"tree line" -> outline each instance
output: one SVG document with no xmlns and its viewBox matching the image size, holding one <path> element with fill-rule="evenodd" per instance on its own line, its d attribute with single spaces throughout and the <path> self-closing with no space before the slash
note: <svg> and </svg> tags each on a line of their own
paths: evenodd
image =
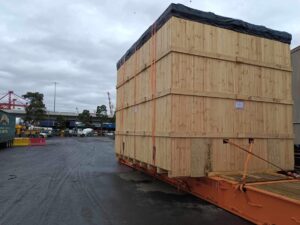
<svg viewBox="0 0 300 225">
<path fill-rule="evenodd" d="M 44 102 L 44 96 L 42 93 L 36 92 L 28 92 L 22 96 L 22 97 L 26 99 L 30 102 L 29 103 L 25 110 L 26 110 L 25 121 L 33 125 L 38 125 L 38 123 L 42 120 L 46 119 L 46 108 Z M 109 117 L 107 113 L 107 107 L 104 105 L 100 105 L 102 106 L 97 106 L 96 111 L 96 116 L 101 124 L 108 122 L 114 123 L 115 121 L 115 113 L 113 117 Z M 84 109 L 81 113 L 78 114 L 78 120 L 83 123 L 87 126 L 91 126 L 92 124 L 92 117 L 89 111 L 89 110 Z M 57 126 L 61 128 L 65 128 L 66 124 L 66 120 L 63 116 L 59 115 L 56 119 L 57 123 Z"/>
</svg>

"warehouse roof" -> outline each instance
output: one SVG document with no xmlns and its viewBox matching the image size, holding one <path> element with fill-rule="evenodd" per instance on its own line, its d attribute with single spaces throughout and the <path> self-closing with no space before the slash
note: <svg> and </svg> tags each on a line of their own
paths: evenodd
<svg viewBox="0 0 300 225">
<path fill-rule="evenodd" d="M 154 23 L 155 24 L 151 25 L 123 56 L 117 63 L 117 69 L 138 49 L 147 41 L 151 38 L 152 31 L 154 27 L 156 31 L 160 29 L 172 16 L 189 20 L 211 25 L 231 30 L 238 32 L 256 36 L 279 41 L 285 43 L 290 44 L 292 36 L 288 33 L 267 28 L 264 26 L 256 25 L 245 22 L 241 20 L 220 16 L 210 12 L 205 12 L 187 7 L 181 4 L 176 4 L 172 3 Z"/>
<path fill-rule="evenodd" d="M 293 49 L 291 51 L 292 54 L 299 51 L 300 50 L 300 46 L 298 46 Z"/>
</svg>

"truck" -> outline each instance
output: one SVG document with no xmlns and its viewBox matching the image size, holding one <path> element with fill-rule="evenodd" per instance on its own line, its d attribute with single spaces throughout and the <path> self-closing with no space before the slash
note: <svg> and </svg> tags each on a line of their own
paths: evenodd
<svg viewBox="0 0 300 225">
<path fill-rule="evenodd" d="M 11 147 L 15 136 L 15 116 L 12 115 L 2 110 L 0 110 L 0 147 Z"/>
<path fill-rule="evenodd" d="M 268 28 L 190 8 L 180 4 L 171 4 L 162 14 L 125 53 L 117 63 L 117 103 L 115 141 L 115 150 L 118 162 L 172 185 L 178 189 L 192 194 L 256 224 L 272 225 L 300 225 L 300 175 L 294 171 L 294 159 L 292 119 L 293 103 L 291 93 L 291 78 L 290 51 L 291 35 L 285 32 L 276 31 Z M 139 62 L 145 62 L 145 66 L 135 62 L 137 58 Z M 299 89 L 294 88 L 299 97 Z M 135 82 L 144 79 L 148 82 Z"/>
</svg>

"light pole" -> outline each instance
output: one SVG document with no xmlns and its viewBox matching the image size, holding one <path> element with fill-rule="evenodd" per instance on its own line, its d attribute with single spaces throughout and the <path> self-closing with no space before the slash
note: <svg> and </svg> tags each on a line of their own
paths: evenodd
<svg viewBox="0 0 300 225">
<path fill-rule="evenodd" d="M 54 82 L 54 111 L 55 113 L 56 101 L 56 86 L 57 82 Z"/>
<path fill-rule="evenodd" d="M 75 124 L 76 134 L 78 137 L 78 130 L 77 123 L 79 111 L 78 112 L 78 107 L 76 107 L 77 116 L 76 117 Z"/>
</svg>

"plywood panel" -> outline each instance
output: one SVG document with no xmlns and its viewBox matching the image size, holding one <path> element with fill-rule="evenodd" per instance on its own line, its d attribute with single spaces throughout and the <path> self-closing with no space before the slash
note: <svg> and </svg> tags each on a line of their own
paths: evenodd
<svg viewBox="0 0 300 225">
<path fill-rule="evenodd" d="M 200 177 L 204 175 L 202 174 L 206 174 L 212 170 L 211 166 L 211 140 L 213 139 L 191 139 L 191 172 L 190 176 L 193 177 Z"/>
<path fill-rule="evenodd" d="M 215 98 L 196 96 L 178 95 L 172 95 L 172 132 L 183 135 L 188 132 L 201 135 L 205 133 L 215 136 L 221 136 L 221 134 L 236 135 L 239 133 L 257 137 L 268 137 L 273 138 L 277 136 L 290 134 L 288 135 L 293 136 L 292 126 L 287 124 L 292 124 L 291 115 L 292 106 L 289 105 L 259 102 L 234 100 L 230 99 Z M 242 108 L 236 108 L 237 101 L 242 102 L 243 106 Z"/>
<path fill-rule="evenodd" d="M 179 176 L 190 176 L 191 150 L 191 140 L 188 138 L 181 138 L 179 139 L 175 138 L 177 139 L 172 139 L 171 154 L 171 172 L 170 170 L 169 175 L 170 177 Z"/>
</svg>

